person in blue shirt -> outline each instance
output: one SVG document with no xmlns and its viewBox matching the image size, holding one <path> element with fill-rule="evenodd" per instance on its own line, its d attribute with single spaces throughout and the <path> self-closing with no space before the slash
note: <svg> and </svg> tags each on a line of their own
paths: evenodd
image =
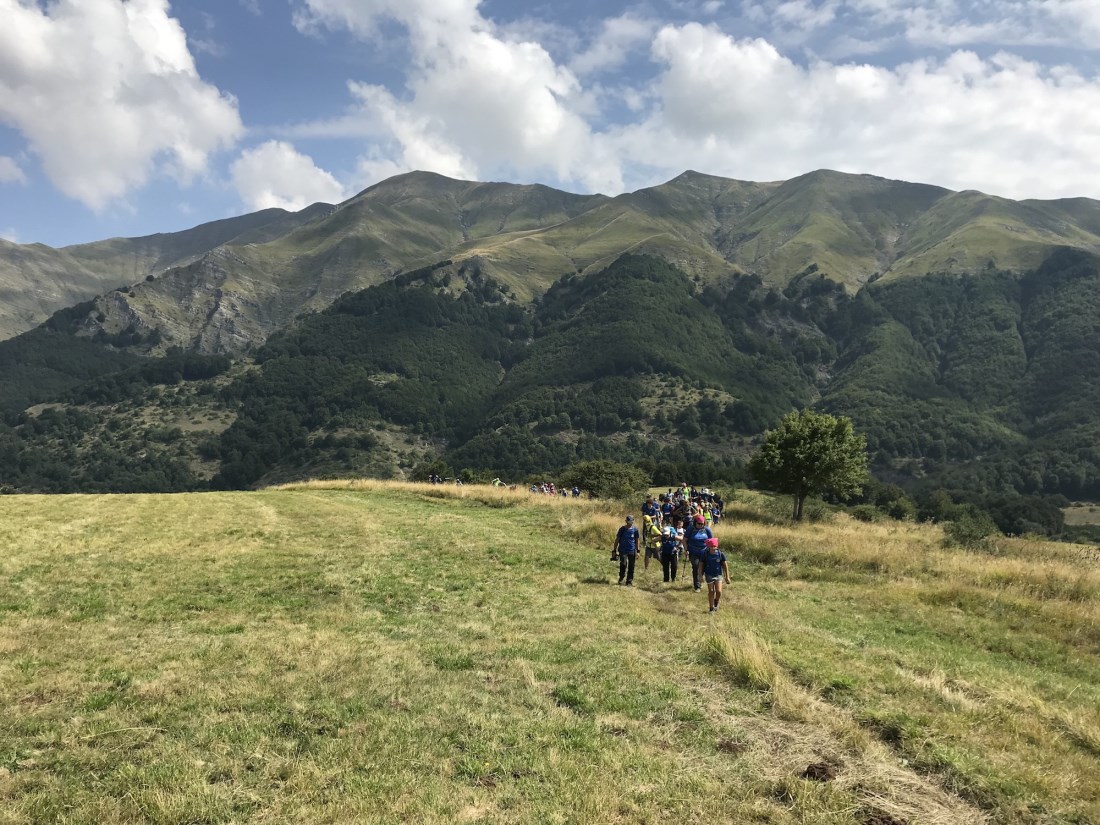
<svg viewBox="0 0 1100 825">
<path fill-rule="evenodd" d="M 702 558 L 706 551 L 706 541 L 713 538 L 713 534 L 710 528 L 705 525 L 705 518 L 701 515 L 696 515 L 689 526 L 685 530 L 685 534 L 683 538 L 683 545 L 687 552 L 692 569 L 693 588 L 695 592 L 699 592 L 701 588 L 702 578 L 701 566 Z"/>
<path fill-rule="evenodd" d="M 674 508 L 674 506 L 670 498 L 663 494 L 660 496 L 661 502 L 660 506 L 661 518 L 661 523 L 665 525 L 671 524 L 671 520 Z"/>
<path fill-rule="evenodd" d="M 723 579 L 726 584 L 730 584 L 730 578 L 727 559 L 725 555 L 718 550 L 718 538 L 708 538 L 705 542 L 706 550 L 702 559 L 703 573 L 708 586 L 709 613 L 718 611 L 721 597 Z"/>
<path fill-rule="evenodd" d="M 617 532 L 611 558 L 619 560 L 619 574 L 618 582 L 621 586 L 625 580 L 626 586 L 632 586 L 636 558 L 641 537 L 639 531 L 634 525 L 634 515 L 627 515 L 625 523 Z"/>
</svg>

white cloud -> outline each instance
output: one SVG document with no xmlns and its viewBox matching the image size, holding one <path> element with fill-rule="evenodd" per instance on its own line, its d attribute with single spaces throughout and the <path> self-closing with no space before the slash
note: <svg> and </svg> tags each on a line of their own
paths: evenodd
<svg viewBox="0 0 1100 825">
<path fill-rule="evenodd" d="M 0 239 L 12 243 L 19 243 L 18 235 L 15 228 L 10 227 L 5 229 L 0 229 Z"/>
<path fill-rule="evenodd" d="M 958 0 L 763 0 L 753 0 L 744 4 L 747 18 L 768 27 L 769 38 L 775 41 L 808 40 L 816 32 L 830 41 L 821 45 L 820 51 L 837 54 L 832 41 L 848 37 L 851 43 L 866 42 L 875 50 L 882 41 L 900 38 L 920 47 L 947 48 L 969 45 L 1019 46 L 1025 45 L 1069 46 L 1092 49 L 1100 33 L 1100 7 L 1095 0 L 984 0 L 980 4 Z M 843 18 L 844 31 L 837 31 L 832 24 Z"/>
<path fill-rule="evenodd" d="M 570 68 L 580 76 L 620 67 L 626 60 L 631 52 L 640 46 L 649 44 L 658 26 L 655 21 L 628 13 L 621 16 L 605 20 L 597 36 L 585 51 L 574 58 L 570 63 Z"/>
<path fill-rule="evenodd" d="M 345 190 L 331 174 L 317 167 L 311 158 L 298 152 L 292 145 L 281 141 L 269 141 L 256 148 L 245 150 L 232 165 L 231 172 L 233 182 L 243 201 L 253 210 L 276 207 L 296 211 L 316 202 L 339 202 L 346 198 Z"/>
<path fill-rule="evenodd" d="M 541 43 L 511 38 L 480 15 L 477 0 L 308 0 L 296 19 L 300 28 L 343 27 L 367 39 L 376 36 L 381 21 L 393 20 L 408 28 L 414 59 L 407 81 L 407 95 L 400 99 L 382 87 L 365 84 L 352 85 L 362 107 L 355 115 L 341 120 L 381 135 L 372 155 L 362 164 L 362 169 L 424 169 L 461 177 L 513 176 L 523 178 L 551 175 L 564 184 L 590 189 L 619 189 L 623 185 L 618 165 L 597 140 L 583 114 L 593 106 L 573 72 L 555 61 Z"/>
<path fill-rule="evenodd" d="M 22 169 L 13 158 L 6 156 L 0 156 L 0 184 L 9 183 L 26 183 L 26 177 Z"/>
<path fill-rule="evenodd" d="M 407 26 L 421 45 L 438 45 L 450 35 L 483 28 L 488 25 L 477 10 L 481 0 L 305 0 L 304 6 L 295 13 L 295 23 L 301 30 L 310 30 L 319 27 L 344 28 L 364 38 L 373 38 L 377 33 L 379 23 L 386 20 L 395 20 Z"/>
<path fill-rule="evenodd" d="M 956 189 L 976 188 L 1012 197 L 1049 197 L 1100 192 L 1100 171 L 1094 166 L 1095 148 L 1100 142 L 1100 83 L 1067 68 L 1048 69 L 1003 52 L 987 61 L 962 50 L 941 61 L 917 61 L 891 69 L 867 65 L 816 62 L 807 67 L 796 64 L 764 40 L 737 40 L 714 28 L 693 24 L 661 29 L 654 43 L 653 56 L 666 67 L 659 80 L 660 102 L 643 122 L 624 128 L 616 138 L 622 154 L 635 164 L 668 172 L 688 167 L 753 180 L 785 179 L 819 167 L 939 184 Z"/>
<path fill-rule="evenodd" d="M 209 154 L 232 145 L 243 130 L 234 100 L 199 78 L 182 27 L 169 13 L 167 0 L 58 0 L 45 7 L 22 0 L 0 0 L 0 120 L 19 129 L 52 182 L 63 192 L 96 210 L 142 185 L 154 174 L 166 171 L 184 182 L 205 170 Z"/>
<path fill-rule="evenodd" d="M 1037 4 L 1051 19 L 1064 24 L 1079 35 L 1091 48 L 1095 48 L 1097 38 L 1100 38 L 1100 7 L 1095 0 L 1038 0 Z"/>
<path fill-rule="evenodd" d="M 382 86 L 353 83 L 350 88 L 366 112 L 371 116 L 368 121 L 377 133 L 393 145 L 391 159 L 362 159 L 360 169 L 400 170 L 405 171 L 417 169 L 434 171 L 454 178 L 475 178 L 478 173 L 477 167 L 446 137 L 430 115 L 401 103 Z"/>
<path fill-rule="evenodd" d="M 811 0 L 783 0 L 774 7 L 774 15 L 776 20 L 784 25 L 803 30 L 811 30 L 830 24 L 835 20 L 837 12 L 837 3 L 833 2 L 816 3 Z"/>
</svg>

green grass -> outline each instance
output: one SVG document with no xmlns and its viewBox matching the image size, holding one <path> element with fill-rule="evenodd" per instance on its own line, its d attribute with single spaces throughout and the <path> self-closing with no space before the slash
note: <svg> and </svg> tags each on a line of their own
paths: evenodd
<svg viewBox="0 0 1100 825">
<path fill-rule="evenodd" d="M 737 503 L 741 521 L 717 528 L 735 574 L 723 612 L 708 616 L 703 598 L 682 584 L 666 589 L 653 567 L 630 590 L 614 587 L 607 546 L 622 513 L 601 503 L 533 499 L 522 493 L 372 483 L 313 485 L 254 493 L 0 498 L 0 823 L 457 822 L 742 822 L 821 823 L 1091 822 L 1100 819 L 1100 666 L 1096 568 L 1073 570 L 1073 548 L 1016 541 L 994 556 L 944 550 L 933 528 L 845 521 L 794 527 L 757 514 L 755 500 Z M 739 554 L 751 545 L 772 553 Z"/>
</svg>

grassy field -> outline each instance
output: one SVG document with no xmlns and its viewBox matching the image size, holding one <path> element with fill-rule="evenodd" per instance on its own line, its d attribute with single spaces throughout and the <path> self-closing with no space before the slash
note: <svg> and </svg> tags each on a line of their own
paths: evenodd
<svg viewBox="0 0 1100 825">
<path fill-rule="evenodd" d="M 703 595 L 660 583 L 659 567 L 638 574 L 635 589 L 616 588 L 607 551 L 622 514 L 605 504 L 532 498 L 527 493 L 363 482 L 315 484 L 256 493 L 0 498 L 0 823 L 380 823 L 417 822 L 572 823 L 827 823 L 841 825 L 1100 822 L 1100 568 L 1079 547 L 1005 540 L 979 553 L 944 549 L 937 528 L 847 521 L 791 527 L 747 497 L 733 506 L 734 520 L 717 528 L 735 578 L 720 614 L 708 615 Z"/>
<path fill-rule="evenodd" d="M 1065 521 L 1066 525 L 1100 525 L 1100 505 L 1090 503 L 1088 504 L 1076 504 L 1064 509 Z"/>
</svg>

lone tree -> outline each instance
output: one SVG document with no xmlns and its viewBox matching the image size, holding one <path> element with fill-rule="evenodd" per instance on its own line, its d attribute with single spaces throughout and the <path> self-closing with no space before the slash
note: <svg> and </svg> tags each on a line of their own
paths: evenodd
<svg viewBox="0 0 1100 825">
<path fill-rule="evenodd" d="M 748 466 L 753 476 L 764 487 L 793 495 L 793 518 L 801 521 L 805 497 L 829 490 L 840 496 L 857 494 L 868 477 L 865 437 L 854 433 L 851 420 L 845 417 L 836 417 L 807 409 L 787 414 L 777 429 L 766 432 L 764 444 Z"/>
<path fill-rule="evenodd" d="M 651 480 L 644 471 L 635 466 L 607 460 L 591 460 L 574 463 L 560 472 L 559 479 L 562 486 L 576 486 L 581 490 L 599 498 L 627 499 L 638 494 L 649 486 Z"/>
</svg>

